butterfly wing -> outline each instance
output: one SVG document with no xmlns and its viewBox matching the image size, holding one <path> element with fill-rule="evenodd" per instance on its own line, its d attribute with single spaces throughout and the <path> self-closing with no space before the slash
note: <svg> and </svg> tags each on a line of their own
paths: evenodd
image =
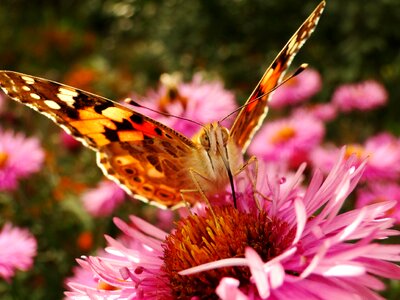
<svg viewBox="0 0 400 300">
<path fill-rule="evenodd" d="M 143 201 L 149 199 L 159 206 L 164 207 L 171 207 L 179 205 L 181 201 L 179 191 L 188 187 L 189 181 L 183 167 L 186 159 L 190 156 L 195 146 L 191 140 L 168 127 L 156 121 L 115 102 L 93 94 L 51 81 L 11 71 L 0 71 L 0 86 L 9 97 L 34 109 L 51 119 L 83 144 L 97 152 L 98 164 L 106 176 L 117 182 L 128 192 Z"/>
<path fill-rule="evenodd" d="M 250 104 L 244 106 L 238 114 L 230 131 L 230 136 L 242 150 L 244 154 L 252 138 L 262 123 L 268 111 L 268 101 L 271 95 L 270 91 L 276 87 L 282 79 L 285 72 L 296 54 L 314 30 L 325 6 L 325 2 L 323 0 L 310 15 L 295 33 L 281 51 L 273 62 L 266 71 L 247 101 L 245 102 Z"/>
</svg>

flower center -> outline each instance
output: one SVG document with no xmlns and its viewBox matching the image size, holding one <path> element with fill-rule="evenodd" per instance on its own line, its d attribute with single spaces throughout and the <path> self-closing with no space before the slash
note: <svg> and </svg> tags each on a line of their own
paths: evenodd
<svg viewBox="0 0 400 300">
<path fill-rule="evenodd" d="M 296 231 L 290 228 L 286 222 L 270 217 L 264 212 L 242 212 L 232 207 L 216 207 L 214 210 L 216 219 L 209 210 L 205 216 L 192 215 L 178 222 L 176 231 L 167 238 L 164 245 L 164 264 L 162 268 L 167 275 L 174 299 L 189 299 L 193 297 L 200 299 L 218 299 L 215 293 L 216 288 L 223 277 L 233 277 L 239 280 L 243 289 L 250 285 L 250 270 L 246 267 L 228 267 L 211 270 L 187 276 L 181 276 L 177 272 L 202 264 L 217 261 L 222 259 L 244 257 L 245 247 L 251 247 L 258 253 L 263 260 L 267 261 L 280 254 L 290 246 Z"/>
<path fill-rule="evenodd" d="M 4 168 L 7 162 L 9 156 L 8 153 L 4 152 L 0 152 L 0 169 Z"/>
<path fill-rule="evenodd" d="M 365 152 L 363 147 L 359 145 L 354 144 L 352 145 L 348 145 L 346 148 L 346 154 L 345 154 L 348 159 L 351 155 L 354 155 L 360 160 L 364 158 L 365 154 L 364 154 Z"/>
<path fill-rule="evenodd" d="M 271 139 L 271 141 L 273 144 L 277 144 L 285 142 L 289 140 L 295 136 L 296 134 L 296 132 L 294 128 L 289 126 L 285 126 L 278 131 L 276 133 Z"/>
<path fill-rule="evenodd" d="M 180 102 L 183 108 L 186 109 L 188 99 L 180 94 L 178 87 L 179 82 L 181 81 L 179 75 L 173 74 L 163 74 L 160 79 L 161 82 L 166 88 L 165 94 L 159 99 L 159 103 L 158 108 L 161 112 L 168 112 L 167 107 L 171 104 L 175 102 Z"/>
</svg>

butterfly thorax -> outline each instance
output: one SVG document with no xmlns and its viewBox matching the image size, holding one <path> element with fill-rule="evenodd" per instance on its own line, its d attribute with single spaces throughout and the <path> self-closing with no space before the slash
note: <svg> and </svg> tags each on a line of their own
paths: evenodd
<svg viewBox="0 0 400 300">
<path fill-rule="evenodd" d="M 213 122 L 203 127 L 199 133 L 193 137 L 193 141 L 197 146 L 196 152 L 193 156 L 194 158 L 191 162 L 193 170 L 199 173 L 198 180 L 201 186 L 206 193 L 213 193 L 222 190 L 229 182 L 228 172 L 229 173 L 233 174 L 237 168 L 241 165 L 242 157 L 241 152 L 229 135 L 229 130 L 217 122 Z"/>
</svg>

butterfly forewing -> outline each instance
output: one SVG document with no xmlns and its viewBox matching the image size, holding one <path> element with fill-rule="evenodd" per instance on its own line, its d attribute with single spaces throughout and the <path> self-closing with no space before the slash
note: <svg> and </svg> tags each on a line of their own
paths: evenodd
<svg viewBox="0 0 400 300">
<path fill-rule="evenodd" d="M 325 5 L 323 1 L 313 12 L 289 41 L 265 73 L 248 100 L 246 105 L 239 113 L 230 132 L 228 143 L 223 142 L 222 133 L 226 129 L 218 127 L 218 122 L 204 126 L 199 137 L 209 129 L 213 128 L 214 135 L 207 136 L 209 144 L 200 142 L 196 138 L 192 141 L 181 134 L 166 126 L 127 107 L 102 97 L 68 86 L 51 81 L 11 71 L 0 71 L 0 86 L 10 97 L 40 112 L 51 119 L 82 143 L 96 151 L 98 164 L 106 176 L 117 182 L 131 194 L 142 201 L 148 201 L 164 208 L 175 208 L 183 205 L 181 194 L 184 191 L 199 191 L 198 186 L 205 192 L 214 193 L 225 187 L 229 182 L 227 174 L 232 174 L 239 166 L 241 155 L 237 155 L 241 150 L 245 151 L 253 135 L 265 117 L 270 93 L 278 84 L 293 58 L 315 27 Z M 197 193 L 185 194 L 185 201 L 193 205 L 199 197 Z M 195 184 L 193 176 L 198 176 Z"/>
<path fill-rule="evenodd" d="M 181 202 L 179 191 L 187 186 L 188 179 L 182 171 L 195 146 L 192 141 L 170 128 L 128 108 L 105 98 L 68 86 L 44 79 L 10 71 L 0 71 L 0 86 L 8 96 L 44 114 L 85 145 L 98 152 L 98 162 L 103 171 L 107 176 L 121 184 L 129 193 L 141 195 L 140 200 L 148 198 L 157 202 L 159 206 L 168 207 L 176 205 Z M 187 201 L 191 202 L 190 195 Z"/>
<path fill-rule="evenodd" d="M 271 91 L 277 86 L 282 79 L 293 58 L 314 30 L 325 6 L 324 0 L 316 8 L 295 33 L 281 51 L 264 74 L 247 101 L 248 105 L 245 105 L 238 114 L 230 131 L 230 136 L 242 150 L 244 154 L 253 136 L 262 123 L 268 111 L 268 101 L 271 95 Z M 251 102 L 256 99 L 257 101 Z"/>
</svg>

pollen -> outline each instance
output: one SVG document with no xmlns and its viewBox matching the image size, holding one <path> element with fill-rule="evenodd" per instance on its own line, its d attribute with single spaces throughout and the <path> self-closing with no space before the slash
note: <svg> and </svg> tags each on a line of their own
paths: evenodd
<svg viewBox="0 0 400 300">
<path fill-rule="evenodd" d="M 232 207 L 214 208 L 215 218 L 208 209 L 204 216 L 192 215 L 178 222 L 175 232 L 167 237 L 164 246 L 164 262 L 163 269 L 167 275 L 174 299 L 192 299 L 197 297 L 201 299 L 219 299 L 214 291 L 223 277 L 233 277 L 239 280 L 243 289 L 250 285 L 250 270 L 246 267 L 230 267 L 220 268 L 186 276 L 179 275 L 178 272 L 188 268 L 228 258 L 243 258 L 246 247 L 251 247 L 258 253 L 263 260 L 267 261 L 279 255 L 290 246 L 295 234 L 294 229 L 289 228 L 288 223 L 270 217 L 264 212 L 242 212 Z"/>
<path fill-rule="evenodd" d="M 271 138 L 271 142 L 274 144 L 278 144 L 286 142 L 296 136 L 296 132 L 294 128 L 289 126 L 285 126 L 276 132 L 276 134 Z"/>
<path fill-rule="evenodd" d="M 348 145 L 346 148 L 346 152 L 345 154 L 347 158 L 351 156 L 351 155 L 355 155 L 359 160 L 363 159 L 365 156 L 365 152 L 364 148 L 360 145 L 352 144 L 354 145 Z"/>
</svg>

